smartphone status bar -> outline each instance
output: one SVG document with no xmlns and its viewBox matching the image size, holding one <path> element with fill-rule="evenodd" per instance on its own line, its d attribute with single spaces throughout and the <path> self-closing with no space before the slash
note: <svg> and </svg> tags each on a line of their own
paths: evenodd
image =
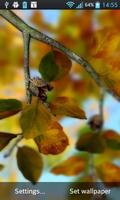
<svg viewBox="0 0 120 200">
<path fill-rule="evenodd" d="M 24 1 L 25 0 L 21 1 L 5 0 L 0 0 L 0 9 L 35 9 L 68 9 L 85 10 L 83 9 L 89 10 L 93 10 L 111 9 L 120 9 L 120 0 L 112 0 L 102 1 L 96 0 L 92 1 L 88 0 L 84 1 L 76 0 L 42 0 Z"/>
</svg>

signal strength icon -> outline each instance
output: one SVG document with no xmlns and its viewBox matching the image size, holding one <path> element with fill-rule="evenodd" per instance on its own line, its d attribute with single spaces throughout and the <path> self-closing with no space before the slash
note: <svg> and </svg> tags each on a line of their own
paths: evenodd
<svg viewBox="0 0 120 200">
<path fill-rule="evenodd" d="M 78 5 L 76 8 L 77 9 L 82 9 L 83 7 L 83 2 L 82 2 L 79 4 Z"/>
<path fill-rule="evenodd" d="M 70 8 L 72 8 L 73 7 L 75 3 L 73 1 L 69 1 L 65 4 Z"/>
</svg>

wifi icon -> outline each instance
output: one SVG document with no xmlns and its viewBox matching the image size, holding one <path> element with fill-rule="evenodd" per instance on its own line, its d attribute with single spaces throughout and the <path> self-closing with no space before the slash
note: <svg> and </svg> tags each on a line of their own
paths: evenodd
<svg viewBox="0 0 120 200">
<path fill-rule="evenodd" d="M 65 4 L 70 8 L 72 8 L 73 7 L 75 3 L 73 1 L 69 1 Z"/>
</svg>

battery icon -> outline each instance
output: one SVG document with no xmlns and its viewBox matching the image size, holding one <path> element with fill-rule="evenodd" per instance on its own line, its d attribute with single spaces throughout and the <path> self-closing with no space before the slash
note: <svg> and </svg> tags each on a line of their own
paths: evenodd
<svg viewBox="0 0 120 200">
<path fill-rule="evenodd" d="M 98 0 L 95 4 L 95 8 L 98 9 L 100 8 L 100 2 Z"/>
</svg>

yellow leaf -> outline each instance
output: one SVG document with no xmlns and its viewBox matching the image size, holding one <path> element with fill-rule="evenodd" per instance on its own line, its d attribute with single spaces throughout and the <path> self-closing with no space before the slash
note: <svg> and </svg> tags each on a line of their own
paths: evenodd
<svg viewBox="0 0 120 200">
<path fill-rule="evenodd" d="M 68 144 L 68 139 L 64 132 L 62 127 L 58 122 L 54 121 L 52 121 L 50 126 L 49 126 L 48 130 L 39 136 L 35 138 L 35 141 L 38 147 L 40 152 L 44 154 L 58 154 L 64 151 Z"/>
<path fill-rule="evenodd" d="M 117 30 L 112 30 L 108 28 L 104 28 L 106 29 L 103 29 L 97 32 L 95 37 L 96 39 L 97 45 L 96 49 L 96 53 L 95 53 L 94 57 L 99 58 L 105 58 L 110 56 L 117 50 L 118 46 L 118 45 L 120 41 L 119 31 Z"/>
<path fill-rule="evenodd" d="M 57 175 L 61 175 L 72 176 L 77 175 L 82 172 L 85 168 L 85 160 L 82 158 L 78 156 L 73 156 L 64 161 L 60 164 L 54 167 L 51 171 L 53 173 Z"/>
<path fill-rule="evenodd" d="M 72 117 L 82 119 L 86 119 L 85 112 L 78 106 L 74 100 L 66 97 L 57 97 L 53 102 L 49 104 L 49 106 L 51 110 L 51 112 L 55 115 L 60 115 Z"/>
<path fill-rule="evenodd" d="M 52 116 L 49 111 L 41 102 L 37 100 L 37 103 L 36 100 L 33 104 L 26 106 L 26 107 L 23 111 L 20 119 L 21 129 L 22 127 L 24 137 L 27 138 L 34 138 L 44 133 L 47 129 L 49 124 L 50 124 L 52 117 Z"/>
</svg>

